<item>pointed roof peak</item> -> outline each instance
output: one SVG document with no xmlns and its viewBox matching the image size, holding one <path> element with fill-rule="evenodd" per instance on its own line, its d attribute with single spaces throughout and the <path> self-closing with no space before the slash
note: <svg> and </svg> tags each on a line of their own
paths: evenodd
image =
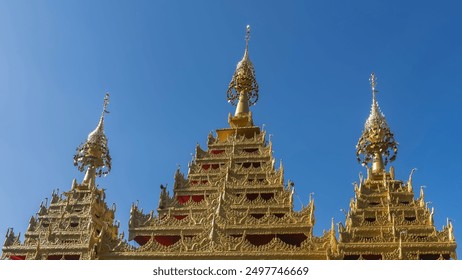
<svg viewBox="0 0 462 280">
<path fill-rule="evenodd" d="M 227 91 L 227 96 L 228 102 L 237 107 L 235 115 L 237 116 L 249 113 L 249 107 L 255 104 L 258 100 L 258 85 L 255 76 L 255 72 L 253 64 L 250 59 L 248 52 L 248 48 L 250 37 L 250 25 L 247 25 L 246 30 L 246 44 L 244 54 L 242 59 L 238 63 Z"/>
<path fill-rule="evenodd" d="M 378 92 L 378 90 L 376 90 L 377 81 L 374 72 L 372 72 L 369 80 L 371 85 L 372 93 L 372 102 L 371 107 L 370 114 L 365 124 L 365 129 L 370 129 L 375 125 L 373 124 L 379 123 L 384 126 L 388 127 L 388 125 L 385 116 L 381 110 L 380 109 L 376 96 Z"/>
<path fill-rule="evenodd" d="M 248 53 L 248 49 L 250 38 L 250 25 L 247 25 L 246 28 L 246 43 L 244 55 L 240 63 L 244 60 L 249 60 Z"/>
<path fill-rule="evenodd" d="M 96 143 L 104 140 L 101 138 L 106 138 L 104 132 L 104 120 L 105 114 L 108 114 L 107 108 L 109 103 L 109 92 L 106 92 L 103 105 L 103 108 L 100 119 L 96 127 L 93 131 L 88 134 L 87 141 L 89 142 Z"/>
<path fill-rule="evenodd" d="M 367 165 L 373 161 L 373 172 L 382 172 L 384 167 L 389 161 L 393 161 L 396 157 L 398 143 L 395 141 L 394 136 L 389 127 L 384 114 L 381 111 L 376 96 L 377 92 L 377 80 L 375 74 L 372 73 L 369 80 L 371 85 L 372 93 L 372 102 L 370 114 L 365 123 L 364 129 L 356 147 L 357 151 L 356 153 L 358 161 L 365 165 Z"/>
<path fill-rule="evenodd" d="M 102 113 L 96 128 L 91 132 L 89 134 L 86 141 L 79 146 L 75 155 L 74 156 L 74 165 L 82 172 L 88 167 L 92 176 L 96 175 L 99 176 L 108 174 L 111 168 L 111 158 L 109 154 L 109 150 L 107 144 L 107 139 L 104 132 L 104 120 L 105 114 L 110 113 L 106 110 L 109 103 L 109 93 L 106 93 L 104 100 Z"/>
</svg>

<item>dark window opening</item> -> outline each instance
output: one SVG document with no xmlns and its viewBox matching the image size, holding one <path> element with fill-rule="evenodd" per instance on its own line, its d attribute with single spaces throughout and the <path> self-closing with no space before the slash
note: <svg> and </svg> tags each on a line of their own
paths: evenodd
<svg viewBox="0 0 462 280">
<path fill-rule="evenodd" d="M 251 201 L 255 200 L 258 196 L 258 194 L 254 193 L 250 193 L 252 194 L 246 194 L 247 199 Z"/>
<path fill-rule="evenodd" d="M 411 222 L 416 220 L 416 217 L 405 217 L 405 220 Z"/>
<path fill-rule="evenodd" d="M 370 222 L 371 222 L 371 223 L 376 221 L 376 218 L 374 217 L 369 217 L 364 219 L 366 220 L 364 221 Z"/>
<path fill-rule="evenodd" d="M 80 259 L 80 255 L 65 255 L 64 258 L 66 260 L 78 260 Z"/>
<path fill-rule="evenodd" d="M 77 222 L 72 222 L 71 221 L 70 226 L 74 228 L 78 226 L 80 224 Z"/>
<path fill-rule="evenodd" d="M 269 200 L 274 197 L 274 194 L 272 193 L 262 193 L 259 195 L 263 198 L 262 199 L 266 201 Z"/>
<path fill-rule="evenodd" d="M 363 259 L 368 260 L 382 260 L 382 255 L 376 255 L 368 254 L 364 254 L 366 255 L 362 255 Z"/>
<path fill-rule="evenodd" d="M 277 237 L 282 241 L 287 244 L 293 245 L 299 247 L 301 246 L 301 243 L 307 239 L 307 236 L 304 234 L 299 233 L 301 234 L 277 234 Z"/>
<path fill-rule="evenodd" d="M 267 244 L 275 237 L 274 234 L 265 234 L 267 235 L 261 234 L 263 235 L 246 235 L 246 239 L 252 244 L 256 246 L 266 245 Z"/>
<path fill-rule="evenodd" d="M 263 217 L 265 215 L 263 214 L 251 214 L 251 216 L 257 219 L 259 219 Z"/>
<path fill-rule="evenodd" d="M 420 254 L 419 257 L 420 260 L 436 260 L 440 258 L 440 255 L 438 254 Z"/>
<path fill-rule="evenodd" d="M 242 166 L 245 168 L 249 168 L 251 165 L 251 163 L 249 162 L 245 162 L 247 163 L 243 163 Z"/>
</svg>

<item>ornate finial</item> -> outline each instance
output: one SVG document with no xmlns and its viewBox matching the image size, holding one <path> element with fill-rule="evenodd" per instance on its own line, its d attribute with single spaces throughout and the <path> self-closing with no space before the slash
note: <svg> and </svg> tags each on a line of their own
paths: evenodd
<svg viewBox="0 0 462 280">
<path fill-rule="evenodd" d="M 254 105 L 258 100 L 258 85 L 255 76 L 255 71 L 253 65 L 248 56 L 248 45 L 250 37 L 250 27 L 251 26 L 247 25 L 246 32 L 246 46 L 243 58 L 238 64 L 232 78 L 227 91 L 227 98 L 230 103 L 235 106 L 237 105 L 236 114 L 234 115 L 239 115 L 245 113 L 249 113 L 249 108 L 247 107 Z"/>
<path fill-rule="evenodd" d="M 250 25 L 247 25 L 246 28 L 246 52 L 248 49 L 248 45 L 250 38 L 250 34 L 251 28 L 250 30 Z"/>
<path fill-rule="evenodd" d="M 395 160 L 397 152 L 398 143 L 395 141 L 394 136 L 387 123 L 384 115 L 380 110 L 376 97 L 377 90 L 376 89 L 376 78 L 373 72 L 370 77 L 370 81 L 372 89 L 373 99 L 370 114 L 365 124 L 364 130 L 357 144 L 356 148 L 357 152 L 356 153 L 358 161 L 365 165 L 367 165 L 372 162 L 372 171 L 375 173 L 383 171 L 384 167 L 387 163 Z"/>
<path fill-rule="evenodd" d="M 376 88 L 376 78 L 374 72 L 372 72 L 369 79 L 371 86 L 373 94 L 375 94 L 377 92 L 375 88 Z"/>
<path fill-rule="evenodd" d="M 109 111 L 107 111 L 107 109 L 109 102 L 109 96 L 110 96 L 109 92 L 106 92 L 104 99 L 103 107 L 102 116 L 103 118 L 105 113 L 109 113 Z"/>
<path fill-rule="evenodd" d="M 104 132 L 104 116 L 108 113 L 107 108 L 109 101 L 109 93 L 106 93 L 104 100 L 103 109 L 98 125 L 87 137 L 87 141 L 83 143 L 78 147 L 74 156 L 74 164 L 82 173 L 87 166 L 96 176 L 106 175 L 111 171 L 111 158 L 109 154 L 109 150 L 107 144 L 107 139 Z"/>
</svg>

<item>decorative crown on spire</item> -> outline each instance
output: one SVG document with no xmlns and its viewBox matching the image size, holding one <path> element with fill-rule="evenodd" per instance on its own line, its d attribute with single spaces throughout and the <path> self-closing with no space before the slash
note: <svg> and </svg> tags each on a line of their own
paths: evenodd
<svg viewBox="0 0 462 280">
<path fill-rule="evenodd" d="M 258 85 L 255 76 L 255 72 L 254 67 L 248 56 L 248 45 L 250 37 L 250 25 L 247 25 L 246 32 L 246 46 L 244 55 L 241 61 L 237 65 L 227 91 L 227 98 L 230 103 L 235 106 L 237 105 L 239 108 L 239 102 L 246 102 L 242 106 L 248 110 L 248 106 L 254 105 L 258 100 L 259 95 L 258 92 Z M 248 113 L 244 109 L 244 113 Z M 237 110 L 235 114 L 238 114 Z"/>
<path fill-rule="evenodd" d="M 88 136 L 86 142 L 82 143 L 76 150 L 76 154 L 74 156 L 74 166 L 77 166 L 79 171 L 83 172 L 87 166 L 92 169 L 95 169 L 95 175 L 99 176 L 108 174 L 111 169 L 111 158 L 109 154 L 109 150 L 107 144 L 107 139 L 104 132 L 104 120 L 105 114 L 110 113 L 106 110 L 109 103 L 109 93 L 106 93 L 104 100 L 103 109 L 98 125 Z"/>
<path fill-rule="evenodd" d="M 390 129 L 384 116 L 379 107 L 376 97 L 377 90 L 376 89 L 377 81 L 374 73 L 372 73 L 370 77 L 373 98 L 372 100 L 371 111 L 369 116 L 365 123 L 365 126 L 362 134 L 356 146 L 356 153 L 358 161 L 364 165 L 368 165 L 373 160 L 373 171 L 379 171 L 383 170 L 383 166 L 390 162 L 395 160 L 398 149 L 398 143 L 395 141 L 394 136 Z"/>
</svg>

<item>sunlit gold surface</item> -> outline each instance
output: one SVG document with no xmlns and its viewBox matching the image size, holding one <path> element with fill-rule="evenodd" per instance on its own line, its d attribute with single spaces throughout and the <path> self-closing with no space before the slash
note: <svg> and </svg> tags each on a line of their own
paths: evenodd
<svg viewBox="0 0 462 280">
<path fill-rule="evenodd" d="M 195 154 L 188 166 L 188 172 L 185 176 L 179 169 L 175 172 L 173 189 L 169 190 L 162 185 L 157 211 L 144 212 L 136 203 L 131 206 L 128 239 L 140 243 L 137 247 L 130 245 L 118 231 L 119 223 L 114 221 L 116 206 L 108 207 L 105 201 L 105 190 L 96 188 L 96 178 L 110 172 L 111 160 L 104 130 L 104 118 L 109 100 L 106 95 L 102 115 L 96 128 L 77 150 L 74 161 L 80 171 L 85 173 L 82 183 L 73 180 L 70 190 L 61 194 L 57 191 L 53 191 L 50 203 L 43 201 L 37 214 L 30 219 L 24 242 L 9 228 L 3 247 L 2 259 L 225 259 L 456 259 L 456 246 L 452 224 L 449 220 L 440 232 L 436 230 L 433 220 L 434 210 L 428 208 L 422 187 L 419 197 L 415 199 L 412 183 L 413 169 L 407 183 L 395 179 L 393 166 L 386 172 L 386 163 L 395 159 L 397 145 L 376 99 L 376 75 L 371 75 L 373 98 L 371 112 L 357 146 L 358 160 L 367 166 L 367 178 L 361 176 L 354 188 L 355 198 L 350 201 L 349 210 L 345 211 L 346 221 L 338 224 L 339 239 L 337 239 L 334 220 L 321 237 L 313 236 L 314 216 L 314 201 L 310 195 L 309 203 L 296 212 L 293 207 L 294 182 L 285 181 L 283 164 L 276 168 L 271 139 L 266 138 L 266 131 L 254 125 L 249 106 L 256 102 L 258 95 L 254 70 L 247 54 L 249 33 L 247 33 L 246 51 L 243 60 L 238 65 L 230 87 L 233 93 L 228 90 L 228 98 L 231 103 L 239 99 L 236 114 L 228 117 L 229 126 L 208 135 L 206 149 L 197 145 Z"/>
<path fill-rule="evenodd" d="M 454 239 L 452 223 L 448 221 L 441 231 L 436 230 L 433 219 L 434 209 L 429 209 L 424 200 L 423 187 L 418 198 L 414 198 L 414 191 L 412 183 L 413 169 L 407 183 L 395 179 L 393 166 L 387 173 L 384 167 L 388 160 L 394 161 L 397 151 L 397 145 L 376 99 L 376 82 L 375 75 L 371 74 L 371 80 L 373 99 L 371 113 L 366 122 L 364 130 L 357 146 L 358 160 L 367 166 L 367 179 L 360 174 L 359 183 L 354 184 L 355 198 L 351 200 L 349 210 L 345 212 L 346 218 L 345 225 L 339 222 L 339 258 L 346 259 L 456 259 L 456 243 Z M 372 166 L 367 165 L 372 161 Z"/>
</svg>

